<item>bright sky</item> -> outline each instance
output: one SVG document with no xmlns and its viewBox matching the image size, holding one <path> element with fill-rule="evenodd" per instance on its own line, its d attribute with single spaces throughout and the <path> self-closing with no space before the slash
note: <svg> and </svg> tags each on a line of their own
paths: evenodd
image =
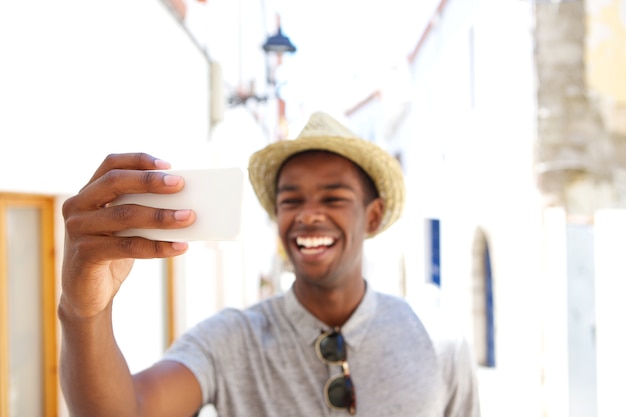
<svg viewBox="0 0 626 417">
<path fill-rule="evenodd" d="M 224 75 L 228 85 L 238 84 L 237 76 L 244 82 L 251 78 L 250 72 L 262 65 L 263 53 L 258 42 L 258 33 L 266 30 L 271 36 L 276 32 L 274 16 L 268 16 L 267 28 L 258 18 L 275 10 L 280 14 L 283 32 L 297 47 L 296 54 L 285 54 L 281 71 L 276 75 L 289 83 L 281 94 L 290 96 L 290 103 L 295 98 L 310 107 L 324 108 L 339 107 L 347 108 L 364 98 L 380 86 L 381 79 L 394 64 L 406 62 L 406 57 L 414 48 L 427 24 L 441 0 L 319 0 L 306 2 L 289 0 L 210 0 L 203 9 L 194 2 L 190 3 L 198 19 L 198 29 L 206 38 L 211 56 L 222 63 Z M 238 37 L 239 27 L 242 39 L 238 49 L 233 47 L 233 39 Z M 194 27 L 195 22 L 187 21 Z M 243 13 L 237 14 L 240 7 Z"/>
<path fill-rule="evenodd" d="M 335 105 L 343 106 L 344 99 L 350 106 L 381 86 L 382 79 L 394 65 L 406 62 L 406 57 L 414 48 L 440 0 L 388 0 L 384 1 L 362 0 L 320 0 L 313 2 L 304 2 L 296 8 L 293 1 L 275 0 L 277 9 L 280 13 L 284 33 L 299 49 L 285 64 L 289 84 L 302 99 L 325 108 Z"/>
</svg>

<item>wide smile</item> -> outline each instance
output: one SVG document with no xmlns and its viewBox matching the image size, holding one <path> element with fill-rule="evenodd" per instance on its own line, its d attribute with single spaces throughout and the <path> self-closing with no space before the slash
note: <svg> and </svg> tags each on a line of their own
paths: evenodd
<svg viewBox="0 0 626 417">
<path fill-rule="evenodd" d="M 298 236 L 295 240 L 296 245 L 299 251 L 304 255 L 316 255 L 320 254 L 324 252 L 330 248 L 336 243 L 336 239 L 328 236 Z"/>
</svg>

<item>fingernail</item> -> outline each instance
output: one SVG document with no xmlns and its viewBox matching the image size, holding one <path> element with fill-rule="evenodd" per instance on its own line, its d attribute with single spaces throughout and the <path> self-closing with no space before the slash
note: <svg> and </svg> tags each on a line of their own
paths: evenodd
<svg viewBox="0 0 626 417">
<path fill-rule="evenodd" d="M 188 243 L 186 242 L 172 242 L 171 244 L 173 249 L 177 251 L 182 251 L 186 249 L 188 245 Z"/>
<path fill-rule="evenodd" d="M 167 169 L 171 167 L 171 164 L 168 162 L 160 159 L 156 159 L 155 161 L 154 159 L 154 164 L 157 169 Z"/>
<path fill-rule="evenodd" d="M 191 211 L 192 210 L 186 209 L 184 210 L 179 210 L 175 211 L 174 215 L 175 219 L 180 221 L 185 220 L 186 220 L 189 218 Z"/>
<path fill-rule="evenodd" d="M 165 175 L 163 179 L 164 183 L 169 186 L 177 185 L 181 178 L 180 176 L 174 175 Z"/>
</svg>

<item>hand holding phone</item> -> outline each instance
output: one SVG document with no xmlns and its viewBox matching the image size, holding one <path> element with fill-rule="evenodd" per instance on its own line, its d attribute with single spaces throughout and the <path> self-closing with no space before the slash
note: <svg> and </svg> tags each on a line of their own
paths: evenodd
<svg viewBox="0 0 626 417">
<path fill-rule="evenodd" d="M 196 221 L 188 227 L 179 229 L 128 229 L 117 234 L 119 236 L 138 236 L 153 240 L 166 241 L 200 241 L 237 240 L 239 236 L 241 227 L 242 203 L 244 175 L 240 168 L 216 168 L 209 169 L 171 170 L 163 171 L 184 177 L 185 185 L 181 191 L 173 194 L 156 194 L 150 193 L 122 195 L 111 203 L 112 205 L 129 204 L 135 204 L 152 207 L 171 209 L 193 209 L 196 214 Z"/>
</svg>

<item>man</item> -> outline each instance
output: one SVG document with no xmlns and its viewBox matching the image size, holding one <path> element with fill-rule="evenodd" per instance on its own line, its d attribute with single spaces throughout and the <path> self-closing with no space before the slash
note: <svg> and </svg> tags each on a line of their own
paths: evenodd
<svg viewBox="0 0 626 417">
<path fill-rule="evenodd" d="M 306 416 L 355 414 L 359 416 L 477 416 L 478 410 L 473 367 L 463 367 L 461 376 L 455 369 L 456 349 L 435 350 L 435 345 L 411 308 L 401 299 L 375 292 L 361 275 L 363 240 L 386 229 L 400 216 L 404 200 L 404 183 L 399 163 L 380 148 L 357 137 L 325 113 L 315 113 L 297 139 L 273 144 L 251 156 L 249 168 L 250 181 L 262 205 L 277 222 L 279 235 L 297 276 L 290 291 L 244 310 L 227 309 L 197 325 L 173 344 L 161 361 L 137 375 L 131 375 L 113 336 L 111 314 L 112 300 L 130 270 L 133 258 L 169 257 L 183 254 L 188 245 L 114 236 L 114 232 L 135 227 L 177 228 L 191 225 L 196 215 L 188 209 L 175 211 L 136 206 L 108 206 L 119 194 L 149 192 L 174 193 L 184 186 L 182 178 L 146 170 L 167 168 L 168 164 L 144 154 L 108 156 L 85 188 L 63 205 L 66 222 L 66 241 L 59 315 L 63 328 L 61 380 L 69 408 L 74 416 L 172 416 L 191 417 L 203 404 L 214 404 L 219 416 Z"/>
</svg>

